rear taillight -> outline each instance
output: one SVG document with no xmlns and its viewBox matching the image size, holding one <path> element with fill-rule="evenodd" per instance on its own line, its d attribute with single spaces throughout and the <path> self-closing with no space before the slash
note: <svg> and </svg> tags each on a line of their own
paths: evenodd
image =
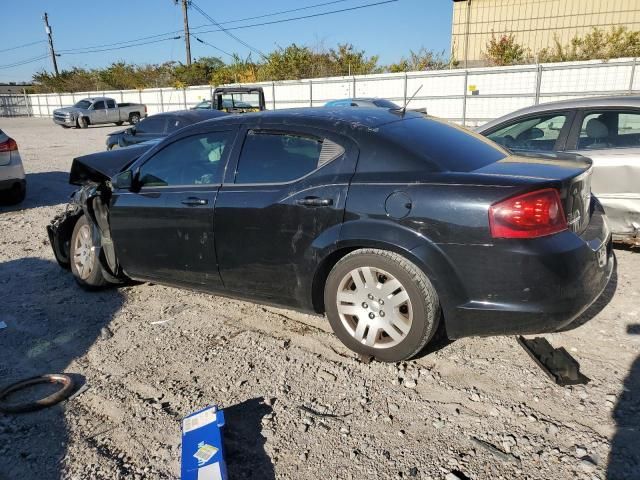
<svg viewBox="0 0 640 480">
<path fill-rule="evenodd" d="M 0 152 L 4 152 L 17 151 L 18 149 L 17 143 L 11 138 L 7 138 L 9 139 L 2 143 L 0 143 Z"/>
<path fill-rule="evenodd" d="M 550 188 L 536 191 L 513 197 L 492 205 L 489 210 L 489 221 L 492 238 L 534 238 L 554 234 L 567 229 L 567 225 L 558 191 Z"/>
<path fill-rule="evenodd" d="M 144 109 L 145 115 L 147 112 L 147 107 L 145 104 Z"/>
</svg>

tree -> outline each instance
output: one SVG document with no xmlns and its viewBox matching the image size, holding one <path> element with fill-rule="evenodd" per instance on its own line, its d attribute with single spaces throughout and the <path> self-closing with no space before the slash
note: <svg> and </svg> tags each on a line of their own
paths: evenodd
<svg viewBox="0 0 640 480">
<path fill-rule="evenodd" d="M 582 37 L 575 35 L 567 45 L 563 45 L 555 35 L 553 46 L 543 49 L 538 53 L 539 62 L 556 62 L 590 60 L 596 59 L 607 60 L 612 58 L 633 57 L 640 56 L 640 31 L 631 31 L 624 27 L 611 27 L 609 32 L 596 28 Z"/>
<path fill-rule="evenodd" d="M 393 72 L 422 71 L 429 70 L 439 70 L 449 68 L 449 62 L 444 57 L 444 52 L 433 52 L 422 47 L 417 51 L 410 50 L 410 54 L 408 58 L 402 57 L 399 62 L 391 64 L 387 67 L 388 71 Z"/>
<path fill-rule="evenodd" d="M 205 85 L 210 83 L 215 73 L 219 70 L 225 68 L 224 62 L 220 59 L 216 57 L 203 57 L 193 62 L 191 65 L 178 64 L 173 69 L 172 75 L 174 83 L 179 82 L 186 85 Z"/>
<path fill-rule="evenodd" d="M 521 45 L 517 43 L 513 34 L 504 34 L 497 38 L 494 33 L 486 45 L 486 51 L 484 55 L 490 64 L 498 66 L 512 65 L 525 63 L 530 56 L 525 48 Z"/>
</svg>

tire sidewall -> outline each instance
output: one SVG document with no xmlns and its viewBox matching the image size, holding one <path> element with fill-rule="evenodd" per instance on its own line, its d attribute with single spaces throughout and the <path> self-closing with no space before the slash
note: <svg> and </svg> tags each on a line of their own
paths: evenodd
<svg viewBox="0 0 640 480">
<path fill-rule="evenodd" d="M 437 329 L 439 310 L 437 305 L 428 305 L 428 301 L 410 274 L 391 259 L 374 253 L 364 253 L 347 257 L 336 264 L 330 273 L 325 284 L 325 292 L 324 296 L 326 313 L 330 324 L 336 336 L 350 349 L 358 353 L 372 356 L 379 360 L 387 362 L 395 362 L 407 359 L 417 354 L 433 335 Z M 343 325 L 338 313 L 336 300 L 338 288 L 341 281 L 347 273 L 361 266 L 368 266 L 381 269 L 396 277 L 408 293 L 411 302 L 413 313 L 413 319 L 410 331 L 402 342 L 395 346 L 387 348 L 374 348 L 366 346 L 354 339 Z M 410 264 L 415 268 L 419 270 L 417 266 Z"/>
<path fill-rule="evenodd" d="M 131 114 L 129 118 L 129 122 L 131 125 L 135 125 L 140 122 L 141 118 L 139 114 Z"/>
<path fill-rule="evenodd" d="M 69 252 L 70 268 L 75 279 L 83 288 L 96 288 L 104 285 L 105 281 L 100 266 L 98 255 L 94 255 L 92 271 L 88 278 L 84 279 L 81 278 L 73 260 L 75 252 L 76 239 L 79 231 L 83 226 L 88 225 L 91 233 L 91 240 L 94 244 L 94 230 L 85 215 L 82 215 L 75 224 L 71 237 Z"/>
</svg>

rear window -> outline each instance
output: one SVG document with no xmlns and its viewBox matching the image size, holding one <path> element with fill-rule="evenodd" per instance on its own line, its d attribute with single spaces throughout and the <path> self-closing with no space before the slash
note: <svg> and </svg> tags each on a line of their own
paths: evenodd
<svg viewBox="0 0 640 480">
<path fill-rule="evenodd" d="M 373 103 L 376 107 L 394 109 L 399 109 L 400 107 L 394 103 L 388 100 L 384 99 L 377 99 L 373 101 Z"/>
<path fill-rule="evenodd" d="M 488 139 L 456 125 L 431 118 L 415 118 L 391 123 L 382 128 L 387 137 L 401 144 L 408 150 L 438 166 L 444 171 L 467 172 L 478 169 L 502 159 L 509 155 L 507 151 Z"/>
</svg>

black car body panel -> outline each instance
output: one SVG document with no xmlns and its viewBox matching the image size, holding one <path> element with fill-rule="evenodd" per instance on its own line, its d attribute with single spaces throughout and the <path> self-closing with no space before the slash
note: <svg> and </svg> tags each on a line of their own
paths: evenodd
<svg viewBox="0 0 640 480">
<path fill-rule="evenodd" d="M 70 174 L 69 183 L 75 185 L 83 185 L 88 182 L 100 182 L 108 180 L 133 162 L 137 158 L 151 148 L 151 145 L 140 145 L 114 151 L 100 152 L 79 157 L 73 160 Z"/>
<path fill-rule="evenodd" d="M 589 193 L 590 160 L 578 157 L 563 160 L 514 155 L 487 140 L 440 121 L 409 112 L 404 114 L 380 109 L 329 108 L 250 113 L 202 122 L 177 132 L 138 156 L 108 157 L 116 152 L 75 159 L 73 180 L 90 192 L 77 200 L 103 234 L 99 245 L 106 270 L 116 278 L 131 278 L 181 286 L 318 313 L 324 312 L 323 285 L 330 268 L 344 255 L 358 248 L 377 248 L 400 253 L 424 271 L 438 294 L 448 335 L 454 339 L 461 336 L 555 331 L 569 323 L 595 300 L 607 284 L 614 267 L 609 232 L 601 206 Z M 145 164 L 170 146 L 199 135 L 221 134 L 228 139 L 216 179 L 207 184 L 121 188 L 104 179 L 124 168 L 138 179 Z M 281 182 L 242 182 L 242 156 L 251 136 L 275 132 L 323 139 L 342 148 L 335 157 L 301 177 Z M 494 238 L 490 233 L 488 211 L 496 202 L 537 189 L 555 189 L 569 218 L 577 219 L 565 231 L 537 238 L 518 239 Z M 52 243 L 64 244 L 64 240 L 51 233 Z"/>
</svg>

